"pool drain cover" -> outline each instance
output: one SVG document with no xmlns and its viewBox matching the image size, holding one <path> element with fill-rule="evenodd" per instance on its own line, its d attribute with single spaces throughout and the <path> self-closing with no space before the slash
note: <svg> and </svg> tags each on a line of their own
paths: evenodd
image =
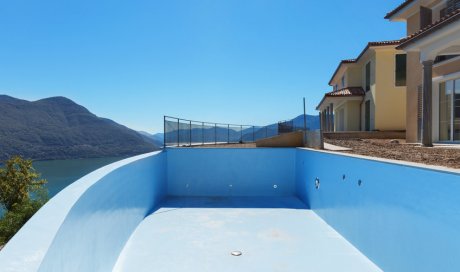
<svg viewBox="0 0 460 272">
<path fill-rule="evenodd" d="M 241 256 L 242 254 L 242 252 L 240 251 L 232 251 L 231 254 L 233 256 Z"/>
</svg>

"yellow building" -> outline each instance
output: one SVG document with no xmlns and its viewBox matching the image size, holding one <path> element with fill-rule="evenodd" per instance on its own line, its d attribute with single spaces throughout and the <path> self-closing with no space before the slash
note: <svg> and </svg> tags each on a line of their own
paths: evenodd
<svg viewBox="0 0 460 272">
<path fill-rule="evenodd" d="M 401 41 L 383 41 L 381 42 L 370 42 L 356 59 L 341 61 L 328 84 L 333 87 L 333 91 L 327 93 L 316 108 L 321 112 L 323 129 L 327 131 L 404 131 L 406 124 L 406 52 L 395 49 Z"/>
<path fill-rule="evenodd" d="M 407 38 L 403 39 L 397 48 L 407 52 L 407 130 L 406 135 L 408 143 L 421 141 L 425 146 L 431 146 L 433 141 L 447 142 L 460 141 L 460 0 L 407 0 L 387 14 L 385 18 L 395 22 L 407 22 Z"/>
</svg>

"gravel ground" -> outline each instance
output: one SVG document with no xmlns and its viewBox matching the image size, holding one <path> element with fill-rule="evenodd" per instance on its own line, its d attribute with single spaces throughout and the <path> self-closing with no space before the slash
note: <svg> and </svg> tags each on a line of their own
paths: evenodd
<svg viewBox="0 0 460 272">
<path fill-rule="evenodd" d="M 443 147 L 427 148 L 411 144 L 406 144 L 404 140 L 393 140 L 371 139 L 356 139 L 340 140 L 326 139 L 325 142 L 335 145 L 345 147 L 352 148 L 352 151 L 342 151 L 345 153 L 357 154 L 361 155 L 413 162 L 447 167 L 460 169 L 460 148 L 449 148 Z"/>
</svg>

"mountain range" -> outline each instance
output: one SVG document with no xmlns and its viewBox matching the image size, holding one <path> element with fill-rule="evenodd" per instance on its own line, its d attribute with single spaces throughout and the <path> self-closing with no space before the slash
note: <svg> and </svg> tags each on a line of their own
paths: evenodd
<svg viewBox="0 0 460 272">
<path fill-rule="evenodd" d="M 0 162 L 14 155 L 20 155 L 26 158 L 35 159 L 60 159 L 123 156 L 129 156 L 149 152 L 159 149 L 154 140 L 142 134 L 117 123 L 109 119 L 102 118 L 95 115 L 82 106 L 65 97 L 53 97 L 31 102 L 0 94 Z"/>
</svg>

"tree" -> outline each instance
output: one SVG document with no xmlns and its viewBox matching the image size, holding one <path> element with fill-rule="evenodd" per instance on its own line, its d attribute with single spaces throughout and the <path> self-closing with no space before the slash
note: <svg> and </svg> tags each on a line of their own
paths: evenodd
<svg viewBox="0 0 460 272">
<path fill-rule="evenodd" d="M 39 198 L 37 199 L 30 199 L 25 201 L 20 204 L 14 205 L 13 210 L 7 211 L 4 215 L 0 220 L 0 247 L 8 242 L 20 229 L 43 205 L 47 200 Z"/>
<path fill-rule="evenodd" d="M 32 160 L 25 160 L 18 156 L 15 156 L 7 161 L 4 168 L 0 168 L 0 205 L 4 207 L 8 211 L 13 211 L 14 205 L 18 205 L 28 201 L 31 195 L 42 194 L 44 184 L 46 184 L 46 180 L 40 178 L 39 180 L 40 174 L 36 172 L 32 165 Z"/>
<path fill-rule="evenodd" d="M 20 157 L 16 156 L 7 161 L 4 168 L 0 168 L 0 208 L 5 208 L 6 212 L 0 220 L 0 247 L 15 235 L 24 224 L 45 204 L 48 199 L 47 191 L 44 187 L 46 180 L 40 178 L 40 174 L 36 172 L 32 165 L 32 160 L 25 160 Z"/>
</svg>

